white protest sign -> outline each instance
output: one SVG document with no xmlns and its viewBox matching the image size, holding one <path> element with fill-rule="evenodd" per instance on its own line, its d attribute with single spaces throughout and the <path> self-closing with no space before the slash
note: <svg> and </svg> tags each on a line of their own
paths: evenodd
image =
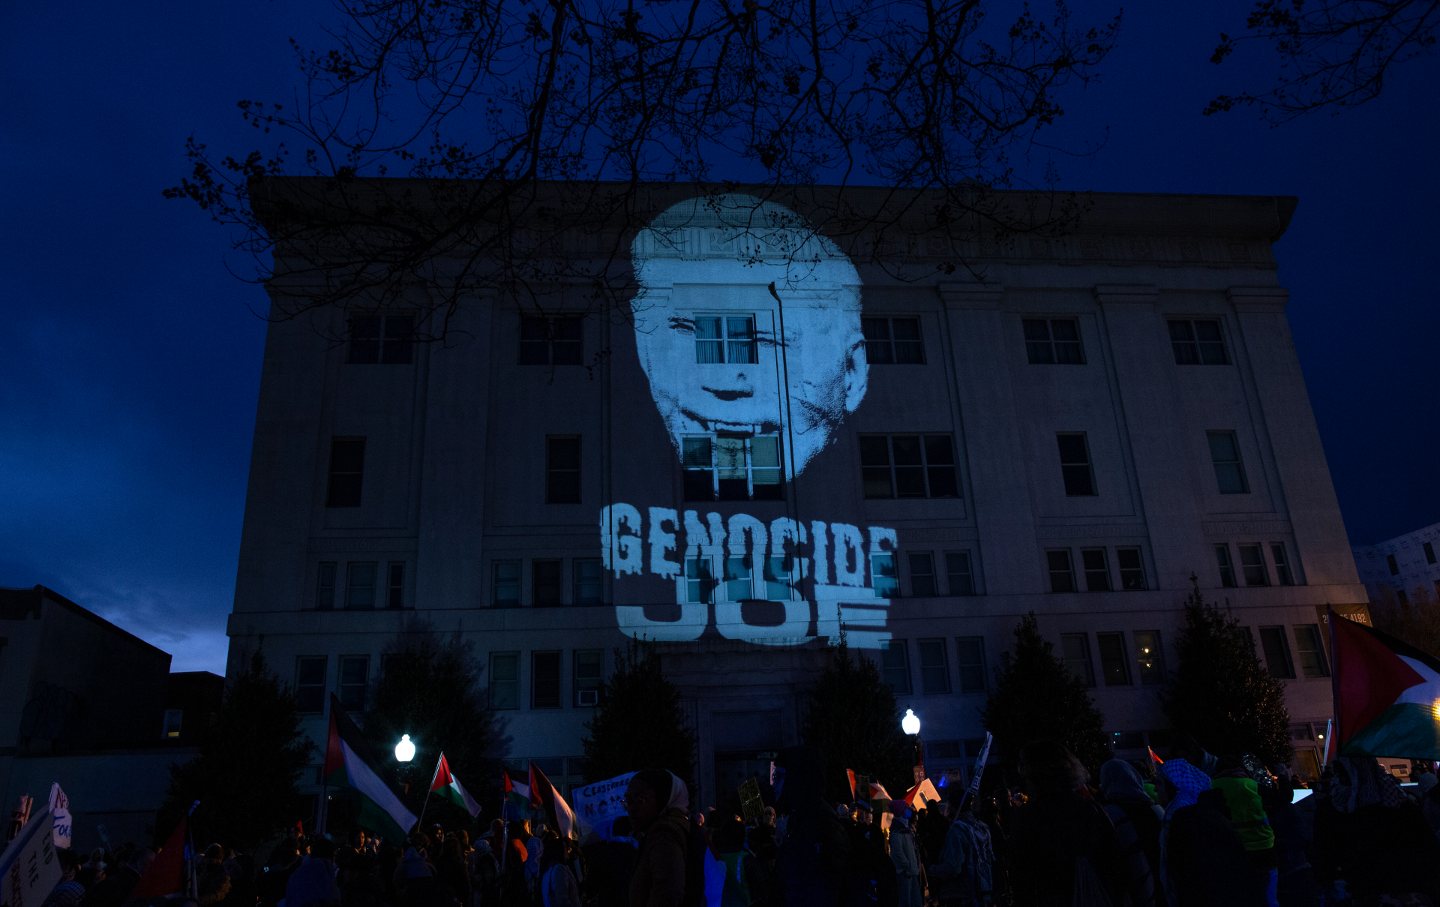
<svg viewBox="0 0 1440 907">
<path fill-rule="evenodd" d="M 61 877 L 59 861 L 54 848 L 52 815 L 46 810 L 33 818 L 0 856 L 0 907 L 38 907 L 49 895 Z"/>
<path fill-rule="evenodd" d="M 615 819 L 626 814 L 623 798 L 629 782 L 635 773 L 630 772 L 609 779 L 577 787 L 572 789 L 573 807 L 583 836 L 596 831 L 606 836 Z"/>
<path fill-rule="evenodd" d="M 72 835 L 72 822 L 68 807 L 69 802 L 68 797 L 57 782 L 52 782 L 52 787 L 50 793 L 50 809 L 53 819 L 53 839 L 55 848 L 67 849 L 71 848 Z"/>
</svg>

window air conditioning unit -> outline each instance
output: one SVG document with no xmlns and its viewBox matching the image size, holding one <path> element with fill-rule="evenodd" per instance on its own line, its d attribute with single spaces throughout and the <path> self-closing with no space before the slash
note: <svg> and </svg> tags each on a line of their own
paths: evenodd
<svg viewBox="0 0 1440 907">
<path fill-rule="evenodd" d="M 592 688 L 578 691 L 577 699 L 579 707 L 593 707 L 598 705 L 599 691 Z"/>
</svg>

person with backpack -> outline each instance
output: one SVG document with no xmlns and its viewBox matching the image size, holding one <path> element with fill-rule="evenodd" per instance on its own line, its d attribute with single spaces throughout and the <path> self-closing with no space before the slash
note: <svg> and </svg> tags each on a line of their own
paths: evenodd
<svg viewBox="0 0 1440 907">
<path fill-rule="evenodd" d="M 989 828 L 975 816 L 972 804 L 962 802 L 956 806 L 954 821 L 950 824 L 942 848 L 939 862 L 929 866 L 928 875 L 941 907 L 988 907 L 992 902 L 994 887 L 994 855 Z"/>
</svg>

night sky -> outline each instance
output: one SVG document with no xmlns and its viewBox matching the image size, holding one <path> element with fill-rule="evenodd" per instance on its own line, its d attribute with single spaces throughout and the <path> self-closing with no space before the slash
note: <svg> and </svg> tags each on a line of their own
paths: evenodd
<svg viewBox="0 0 1440 907">
<path fill-rule="evenodd" d="M 44 584 L 174 654 L 174 670 L 223 670 L 264 335 L 262 290 L 234 276 L 246 263 L 230 251 L 230 236 L 189 203 L 164 200 L 160 191 L 184 174 L 183 143 L 191 133 L 217 150 L 246 151 L 260 138 L 237 117 L 234 102 L 242 98 L 286 100 L 295 87 L 288 36 L 316 45 L 329 3 L 158 1 L 144 4 L 0 3 L 0 80 L 10 88 L 0 112 L 0 164 L 6 172 L 0 221 L 3 316 L 0 345 L 0 587 Z M 1206 119 L 1199 114 L 1210 95 L 1259 86 L 1265 72 L 1262 53 L 1219 68 L 1207 63 L 1218 33 L 1243 21 L 1245 3 L 1227 2 L 1130 8 L 1102 83 L 1064 97 L 1068 113 L 1051 143 L 1097 149 L 1087 157 L 1036 147 L 1026 165 L 1034 181 L 1053 165 L 1064 188 L 1102 191 L 1296 195 L 1301 204 L 1278 252 L 1295 340 L 1352 543 L 1369 544 L 1440 520 L 1434 346 L 1440 331 L 1440 305 L 1431 274 L 1440 192 L 1434 163 L 1440 132 L 1433 87 L 1440 82 L 1440 55 L 1394 72 L 1382 99 L 1358 110 L 1270 128 L 1246 111 Z M 1111 8 L 1082 1 L 1079 11 Z"/>
</svg>

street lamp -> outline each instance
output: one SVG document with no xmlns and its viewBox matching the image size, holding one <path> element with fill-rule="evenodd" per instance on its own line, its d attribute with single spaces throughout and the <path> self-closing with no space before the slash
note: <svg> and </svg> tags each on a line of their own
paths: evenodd
<svg viewBox="0 0 1440 907">
<path fill-rule="evenodd" d="M 414 759 L 416 752 L 416 747 L 408 734 L 402 734 L 401 738 L 394 748 L 394 754 L 397 761 L 403 764 L 408 764 Z"/>
<path fill-rule="evenodd" d="M 914 781 L 917 785 L 925 776 L 923 749 L 923 743 L 920 735 L 921 725 L 920 718 L 908 707 L 901 721 L 901 728 L 906 735 L 914 737 Z"/>
</svg>

